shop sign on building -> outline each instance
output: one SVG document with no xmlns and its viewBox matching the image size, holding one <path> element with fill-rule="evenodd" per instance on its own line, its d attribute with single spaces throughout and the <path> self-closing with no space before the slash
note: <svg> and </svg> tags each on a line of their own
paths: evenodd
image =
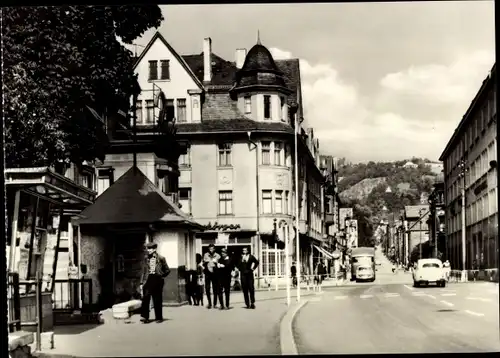
<svg viewBox="0 0 500 358">
<path fill-rule="evenodd" d="M 228 245 L 229 243 L 229 235 L 228 233 L 224 233 L 220 232 L 222 233 L 218 233 L 215 242 L 216 245 Z"/>
</svg>

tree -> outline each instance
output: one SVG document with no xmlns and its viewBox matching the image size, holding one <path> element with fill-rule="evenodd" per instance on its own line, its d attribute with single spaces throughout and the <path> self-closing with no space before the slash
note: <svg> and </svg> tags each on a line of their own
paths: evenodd
<svg viewBox="0 0 500 358">
<path fill-rule="evenodd" d="M 150 28 L 157 28 L 163 19 L 160 8 L 155 5 L 136 5 L 132 6 L 66 6 L 54 7 L 44 6 L 3 8 L 3 13 L 5 126 L 6 167 L 49 166 L 62 161 L 70 161 L 80 165 L 84 160 L 103 159 L 108 141 L 102 123 L 95 119 L 90 108 L 99 113 L 115 114 L 123 102 L 131 96 L 137 83 L 133 69 L 134 59 L 131 52 L 120 43 L 118 37 L 124 43 L 129 44 Z"/>
</svg>

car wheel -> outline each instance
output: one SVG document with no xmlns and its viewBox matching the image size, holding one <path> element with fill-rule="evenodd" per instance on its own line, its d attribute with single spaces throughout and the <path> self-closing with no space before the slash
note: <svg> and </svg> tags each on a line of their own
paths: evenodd
<svg viewBox="0 0 500 358">
<path fill-rule="evenodd" d="M 414 281 L 413 286 L 414 287 L 419 287 L 419 283 L 416 281 Z"/>
<path fill-rule="evenodd" d="M 446 281 L 442 281 L 441 283 L 441 287 L 444 287 L 442 288 L 446 287 Z"/>
</svg>

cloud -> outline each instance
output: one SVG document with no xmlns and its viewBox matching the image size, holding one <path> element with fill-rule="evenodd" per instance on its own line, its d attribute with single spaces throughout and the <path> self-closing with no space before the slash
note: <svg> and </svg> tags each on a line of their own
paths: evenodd
<svg viewBox="0 0 500 358">
<path fill-rule="evenodd" d="M 403 71 L 385 75 L 380 79 L 378 90 L 369 98 L 362 98 L 356 85 L 346 81 L 330 63 L 313 64 L 304 59 L 300 60 L 302 87 L 306 125 L 314 128 L 315 135 L 320 141 L 320 152 L 346 158 L 353 161 L 388 160 L 409 158 L 413 156 L 424 156 L 434 160 L 438 158 L 452 134 L 455 127 L 493 63 L 492 55 L 482 50 L 459 58 L 449 65 L 435 64 L 411 67 Z M 275 59 L 293 59 L 293 53 L 277 48 L 269 48 Z"/>
<path fill-rule="evenodd" d="M 406 70 L 399 72 L 387 74 L 379 83 L 384 88 L 403 94 L 415 96 L 422 100 L 434 102 L 455 103 L 458 101 L 470 101 L 474 95 L 474 91 L 477 91 L 478 80 L 484 78 L 487 70 L 491 67 L 494 60 L 494 54 L 487 51 L 478 51 L 460 58 L 456 61 L 448 66 L 440 64 L 432 64 L 415 67 L 413 66 Z"/>
</svg>

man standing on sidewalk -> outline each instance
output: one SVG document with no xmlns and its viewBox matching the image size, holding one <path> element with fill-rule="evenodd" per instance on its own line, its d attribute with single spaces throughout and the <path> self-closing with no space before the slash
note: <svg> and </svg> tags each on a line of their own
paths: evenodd
<svg viewBox="0 0 500 358">
<path fill-rule="evenodd" d="M 232 277 L 231 274 L 233 270 L 233 264 L 232 260 L 227 253 L 227 249 L 223 247 L 221 258 L 218 264 L 218 273 L 217 271 L 219 282 L 219 292 L 220 310 L 229 309 L 231 282 Z M 225 296 L 226 305 L 224 306 L 223 296 Z"/>
<path fill-rule="evenodd" d="M 164 279 L 169 275 L 170 271 L 165 258 L 156 252 L 157 244 L 153 243 L 148 243 L 146 246 L 148 253 L 143 263 L 140 284 L 140 286 L 142 293 L 141 316 L 144 323 L 149 323 L 150 303 L 151 297 L 152 299 L 155 313 L 155 318 L 157 322 L 163 322 L 162 291 L 163 293 Z"/>
<path fill-rule="evenodd" d="M 214 302 L 214 308 L 217 304 L 217 298 L 219 291 L 218 285 L 217 268 L 218 263 L 221 257 L 218 253 L 215 252 L 215 247 L 212 243 L 209 246 L 209 251 L 205 254 L 203 259 L 205 267 L 205 287 L 208 304 L 207 308 L 210 309 L 212 308 L 211 292 L 211 287 L 213 288 Z"/>
<path fill-rule="evenodd" d="M 239 265 L 239 269 L 241 277 L 241 284 L 244 296 L 245 303 L 247 308 L 255 309 L 255 299 L 254 276 L 254 270 L 259 266 L 259 261 L 250 253 L 248 248 L 244 247 L 242 251 L 243 252 L 241 260 Z"/>
</svg>

